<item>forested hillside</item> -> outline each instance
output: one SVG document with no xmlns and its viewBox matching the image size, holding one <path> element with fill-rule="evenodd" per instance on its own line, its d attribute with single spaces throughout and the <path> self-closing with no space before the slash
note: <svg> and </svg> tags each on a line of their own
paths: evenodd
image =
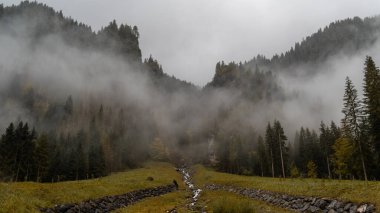
<svg viewBox="0 0 380 213">
<path fill-rule="evenodd" d="M 25 1 L 16 6 L 0 7 L 0 36 L 3 47 L 8 47 L 9 56 L 2 59 L 2 80 L 0 96 L 1 104 L 1 126 L 4 133 L 1 142 L 1 176 L 7 180 L 27 180 L 52 181 L 79 179 L 101 176 L 114 171 L 137 166 L 149 157 L 149 143 L 154 140 L 159 128 L 155 120 L 160 116 L 154 117 L 153 106 L 162 102 L 180 91 L 186 91 L 189 95 L 198 92 L 197 88 L 189 83 L 179 80 L 164 73 L 158 62 L 151 57 L 142 61 L 138 40 L 139 34 L 137 27 L 124 24 L 119 25 L 114 21 L 96 33 L 90 27 L 71 19 L 43 4 Z M 163 96 L 158 100 L 148 100 L 155 94 Z M 150 91 L 141 91 L 143 95 L 136 94 L 131 89 Z M 131 86 L 127 86 L 128 82 L 138 81 Z M 151 101 L 152 106 L 148 103 L 141 103 L 145 101 Z"/>
<path fill-rule="evenodd" d="M 380 149 L 379 135 L 380 74 L 373 58 L 360 55 L 376 45 L 380 26 L 379 17 L 361 19 L 357 17 L 335 22 L 298 43 L 287 52 L 268 59 L 260 55 L 247 62 L 235 63 L 217 62 L 213 79 L 202 89 L 166 74 L 158 61 L 152 57 L 143 60 L 139 44 L 139 32 L 137 27 L 113 22 L 96 32 L 86 25 L 78 22 L 43 4 L 25 1 L 17 5 L 6 7 L 0 6 L 0 98 L 0 128 L 2 136 L 0 142 L 0 179 L 7 181 L 57 181 L 83 179 L 107 175 L 112 172 L 137 167 L 147 160 L 170 161 L 176 163 L 202 163 L 213 166 L 222 171 L 240 174 L 269 176 L 380 179 Z M 351 80 L 347 77 L 344 97 L 336 95 L 335 99 L 343 100 L 341 120 L 326 120 L 321 122 L 321 106 L 313 103 L 306 105 L 290 104 L 290 108 L 295 111 L 307 108 L 305 116 L 285 116 L 291 111 L 288 104 L 298 97 L 299 91 L 289 91 L 283 79 L 285 75 L 294 76 L 297 81 L 305 81 L 304 76 L 311 77 L 326 72 L 323 68 L 339 55 L 347 57 L 359 57 L 364 66 L 359 70 L 363 75 L 363 96 L 358 95 Z M 319 129 L 303 126 L 306 119 L 320 125 Z M 338 70 L 345 75 L 345 70 Z"/>
</svg>

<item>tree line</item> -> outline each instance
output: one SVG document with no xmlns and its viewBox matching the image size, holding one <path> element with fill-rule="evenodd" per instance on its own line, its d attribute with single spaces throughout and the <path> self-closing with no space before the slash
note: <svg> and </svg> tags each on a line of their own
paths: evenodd
<svg viewBox="0 0 380 213">
<path fill-rule="evenodd" d="M 280 121 L 275 120 L 267 125 L 264 137 L 260 136 L 254 139 L 250 136 L 236 134 L 226 141 L 224 136 L 218 138 L 217 156 L 218 156 L 217 168 L 222 171 L 240 174 L 255 175 L 275 177 L 314 177 L 327 178 L 375 180 L 380 178 L 380 72 L 372 58 L 368 56 L 365 61 L 363 87 L 363 98 L 359 99 L 356 88 L 347 76 L 342 110 L 343 116 L 339 126 L 333 122 L 327 125 L 322 121 L 318 131 L 302 127 L 295 133 L 294 142 L 288 141 Z"/>
</svg>

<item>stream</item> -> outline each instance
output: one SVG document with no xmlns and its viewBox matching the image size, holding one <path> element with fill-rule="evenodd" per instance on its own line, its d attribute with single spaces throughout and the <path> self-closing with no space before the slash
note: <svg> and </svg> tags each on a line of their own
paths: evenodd
<svg viewBox="0 0 380 213">
<path fill-rule="evenodd" d="M 178 171 L 182 174 L 183 180 L 186 186 L 191 190 L 192 194 L 191 201 L 189 205 L 190 210 L 194 210 L 198 209 L 196 204 L 202 191 L 201 189 L 196 187 L 192 181 L 192 179 L 188 168 L 184 166 L 185 167 L 178 168 L 177 171 Z M 200 211 L 203 213 L 205 213 L 204 209 Z"/>
</svg>

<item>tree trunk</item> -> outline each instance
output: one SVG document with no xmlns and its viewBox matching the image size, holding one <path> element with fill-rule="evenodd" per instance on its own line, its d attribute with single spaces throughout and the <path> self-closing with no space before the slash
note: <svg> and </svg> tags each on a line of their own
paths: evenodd
<svg viewBox="0 0 380 213">
<path fill-rule="evenodd" d="M 367 175 L 366 168 L 363 155 L 361 144 L 360 140 L 359 142 L 359 148 L 361 159 L 362 166 L 364 175 L 365 181 L 367 181 Z"/>
<path fill-rule="evenodd" d="M 280 155 L 281 159 L 282 169 L 283 178 L 285 178 L 284 162 L 283 158 L 282 147 L 280 136 L 280 133 L 279 135 L 279 139 L 280 149 Z"/>
<path fill-rule="evenodd" d="M 272 174 L 273 179 L 274 177 L 274 162 L 273 155 L 273 151 L 271 148 L 271 160 Z"/>
<path fill-rule="evenodd" d="M 40 170 L 40 166 L 38 166 L 37 172 L 37 176 L 36 181 L 39 182 L 41 182 L 39 180 Z"/>
<path fill-rule="evenodd" d="M 327 155 L 326 156 L 326 160 L 327 164 L 328 174 L 329 179 L 331 179 L 331 173 L 329 159 Z"/>
</svg>

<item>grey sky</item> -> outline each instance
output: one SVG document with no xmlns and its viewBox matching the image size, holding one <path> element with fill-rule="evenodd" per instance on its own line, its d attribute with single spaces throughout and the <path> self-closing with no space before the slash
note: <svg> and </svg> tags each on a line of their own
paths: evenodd
<svg viewBox="0 0 380 213">
<path fill-rule="evenodd" d="M 293 44 L 333 21 L 355 16 L 364 17 L 380 14 L 380 0 L 374 0 L 274 0 L 146 0 L 39 0 L 58 10 L 62 10 L 65 15 L 90 25 L 97 30 L 114 19 L 119 23 L 125 23 L 138 26 L 141 34 L 140 45 L 144 57 L 152 55 L 159 60 L 166 72 L 177 77 L 194 83 L 198 85 L 203 85 L 212 79 L 216 62 L 222 60 L 229 61 L 233 60 L 238 61 L 248 60 L 258 54 L 263 54 L 269 57 L 274 54 L 288 50 Z M 17 4 L 21 1 L 4 0 L 5 5 Z"/>
</svg>

